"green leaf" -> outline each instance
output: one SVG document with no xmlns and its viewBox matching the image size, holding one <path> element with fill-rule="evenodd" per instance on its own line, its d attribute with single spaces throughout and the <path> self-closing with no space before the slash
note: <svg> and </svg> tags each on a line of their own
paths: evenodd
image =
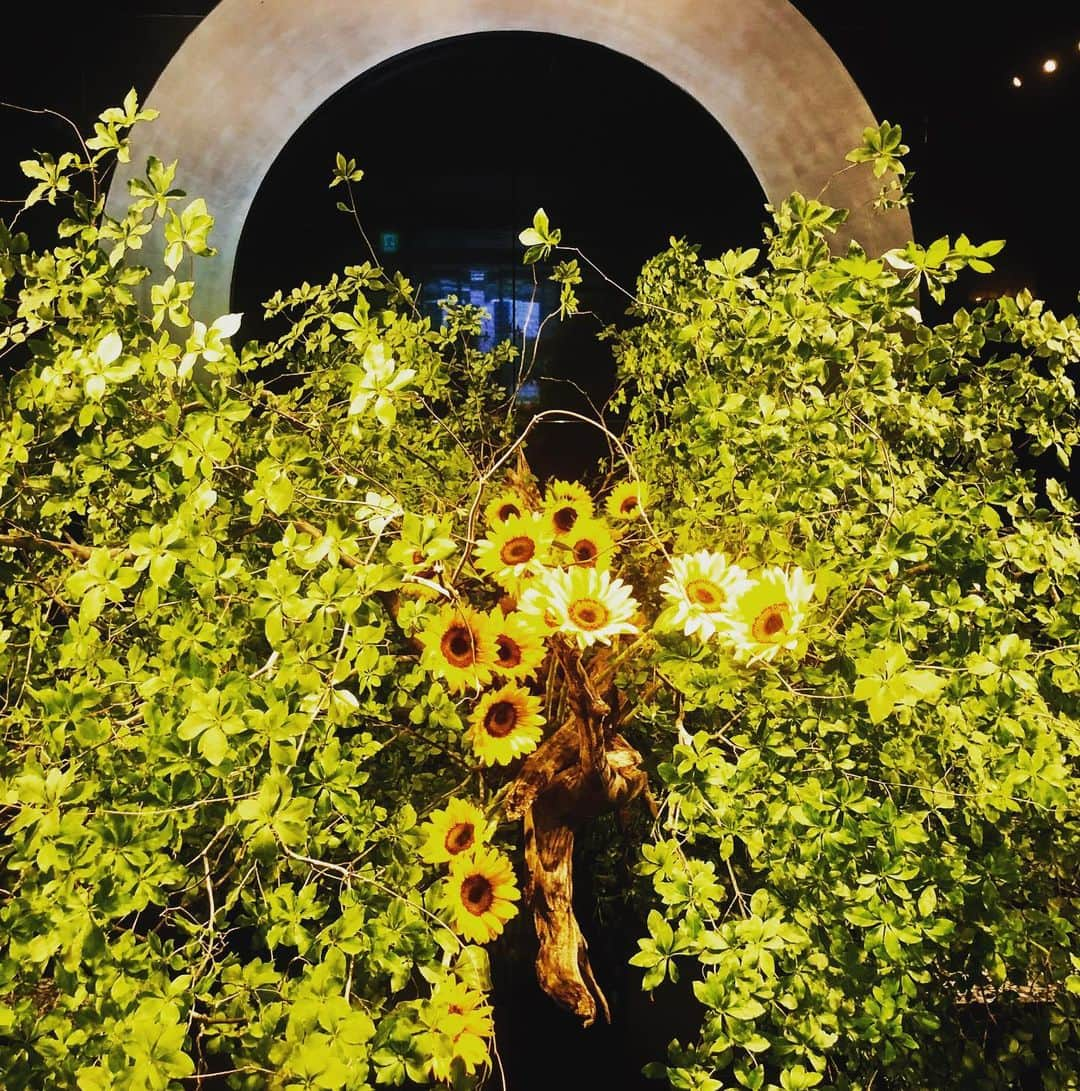
<svg viewBox="0 0 1080 1091">
<path fill-rule="evenodd" d="M 935 890 L 932 886 L 927 886 L 921 893 L 918 900 L 918 906 L 919 912 L 922 917 L 927 917 L 933 914 L 937 905 L 937 896 Z"/>
<path fill-rule="evenodd" d="M 212 726 L 199 735 L 198 748 L 199 753 L 209 762 L 213 765 L 220 765 L 228 757 L 230 750 L 228 739 L 224 732 L 217 726 Z"/>
</svg>

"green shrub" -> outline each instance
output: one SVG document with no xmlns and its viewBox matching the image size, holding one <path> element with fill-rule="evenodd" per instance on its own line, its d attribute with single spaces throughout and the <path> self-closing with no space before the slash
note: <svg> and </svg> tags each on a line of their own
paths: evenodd
<svg viewBox="0 0 1080 1091">
<path fill-rule="evenodd" d="M 1028 453 L 1068 459 L 1078 437 L 1073 384 L 1080 330 L 1023 293 L 925 325 L 918 293 L 938 298 L 961 270 L 986 271 L 999 245 L 943 240 L 870 259 L 856 247 L 830 257 L 827 238 L 845 214 L 796 195 L 777 209 L 764 248 L 705 260 L 681 241 L 646 265 L 635 293 L 636 324 L 612 338 L 620 373 L 608 476 L 539 489 L 519 455 L 530 432 L 499 372 L 528 369 L 513 345 L 478 353 L 479 312 L 449 301 L 441 327 L 418 315 L 411 285 L 368 262 L 269 301 L 292 324 L 278 341 L 232 348 L 238 315 L 200 324 L 189 315 L 195 258 L 210 257 L 210 213 L 173 187 L 175 167 L 152 159 L 123 221 L 105 217 L 96 181 L 142 113 L 133 97 L 104 116 L 84 152 L 26 162 L 35 201 L 71 204 L 51 250 L 0 228 L 1 351 L 24 362 L 0 390 L 0 1051 L 7 1088 L 166 1089 L 215 1071 L 236 1088 L 352 1088 L 436 1079 L 470 1087 L 489 1072 L 488 943 L 520 939 L 529 906 L 541 936 L 541 983 L 586 1022 L 605 1010 L 567 900 L 574 830 L 638 797 L 653 805 L 629 901 L 644 907 L 637 965 L 661 1001 L 668 981 L 690 977 L 702 1016 L 651 1070 L 679 1089 L 1078 1086 L 1080 561 L 1076 505 L 1059 481 L 1038 478 Z M 172 273 L 154 285 L 129 259 L 157 220 Z M 521 238 L 533 263 L 568 252 L 541 212 Z M 886 125 L 855 156 L 895 173 L 899 133 Z M 556 264 L 563 319 L 575 314 L 578 264 Z M 335 182 L 352 183 L 356 166 L 340 157 Z"/>
</svg>

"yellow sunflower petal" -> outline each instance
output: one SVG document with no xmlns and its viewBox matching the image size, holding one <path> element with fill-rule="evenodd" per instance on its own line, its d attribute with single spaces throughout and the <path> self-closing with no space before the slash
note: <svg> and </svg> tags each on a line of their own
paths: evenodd
<svg viewBox="0 0 1080 1091">
<path fill-rule="evenodd" d="M 530 514 L 510 517 L 500 525 L 493 527 L 489 535 L 477 543 L 473 556 L 477 570 L 492 579 L 511 594 L 518 594 L 523 582 L 541 571 L 552 539 L 552 534 L 540 513 Z"/>
<path fill-rule="evenodd" d="M 501 525 L 511 518 L 525 515 L 528 510 L 524 502 L 515 492 L 507 490 L 499 494 L 487 503 L 485 507 L 485 518 L 488 525 L 493 528 Z"/>
<path fill-rule="evenodd" d="M 556 496 L 545 500 L 543 513 L 553 534 L 559 536 L 570 533 L 579 521 L 591 518 L 593 513 L 593 502 L 588 496 L 584 499 Z"/>
<path fill-rule="evenodd" d="M 549 482 L 545 489 L 544 498 L 545 508 L 555 501 L 568 500 L 576 501 L 587 506 L 591 515 L 593 503 L 591 495 L 586 487 L 579 482 L 570 482 L 556 479 Z"/>
<path fill-rule="evenodd" d="M 435 986 L 430 1002 L 439 1029 L 456 1041 L 463 1035 L 470 1035 L 480 1038 L 490 1037 L 492 1030 L 492 1009 L 484 994 L 467 986 L 462 982 L 449 978 Z"/>
<path fill-rule="evenodd" d="M 577 520 L 569 533 L 558 536 L 550 552 L 554 563 L 563 567 L 577 567 L 594 568 L 600 571 L 608 570 L 617 548 L 615 539 L 605 522 L 594 518 L 588 517 Z"/>
</svg>

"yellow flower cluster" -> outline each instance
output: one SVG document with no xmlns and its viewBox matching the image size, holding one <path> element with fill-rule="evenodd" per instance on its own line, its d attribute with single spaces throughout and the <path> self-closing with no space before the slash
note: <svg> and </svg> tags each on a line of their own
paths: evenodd
<svg viewBox="0 0 1080 1091">
<path fill-rule="evenodd" d="M 503 492 L 485 506 L 489 533 L 475 545 L 475 567 L 507 593 L 503 600 L 516 608 L 482 614 L 466 605 L 446 605 L 421 634 L 424 667 L 445 680 L 451 692 L 480 691 L 498 677 L 502 686 L 481 696 L 471 715 L 468 736 L 478 757 L 486 764 L 505 764 L 534 750 L 543 734 L 540 702 L 524 686 L 535 677 L 546 655 L 545 638 L 558 632 L 585 649 L 637 631 L 638 605 L 629 586 L 610 572 L 621 533 L 595 514 L 593 498 L 578 482 L 553 481 L 544 494 L 540 510 L 533 510 L 517 492 Z M 719 639 L 741 661 L 752 664 L 772 660 L 781 650 L 798 651 L 805 643 L 804 620 L 815 587 L 800 568 L 765 567 L 751 574 L 716 551 L 703 550 L 674 558 L 661 590 L 670 601 L 657 627 L 679 629 L 704 641 Z M 642 517 L 648 498 L 642 482 L 625 482 L 611 491 L 604 506 L 613 525 Z"/>
<path fill-rule="evenodd" d="M 716 637 L 730 646 L 737 658 L 748 663 L 770 661 L 783 649 L 796 651 L 805 637 L 802 625 L 815 588 L 798 566 L 789 572 L 777 567 L 766 567 L 752 575 L 720 553 L 701 551 L 672 559 L 670 575 L 660 587 L 671 602 L 668 615 L 671 628 L 682 628 L 687 637 L 695 635 L 704 642 Z"/>
<path fill-rule="evenodd" d="M 485 614 L 461 603 L 444 606 L 419 635 L 423 651 L 421 661 L 427 670 L 444 681 L 452 693 L 479 692 L 498 675 L 503 684 L 481 695 L 472 710 L 466 736 L 477 758 L 486 765 L 505 764 L 534 750 L 542 737 L 544 721 L 540 698 L 532 695 L 523 683 L 535 677 L 547 651 L 531 616 L 517 611 L 504 615 L 499 607 Z"/>
<path fill-rule="evenodd" d="M 517 494 L 508 492 L 495 497 L 485 508 L 491 531 L 477 544 L 474 555 L 477 570 L 497 584 L 518 607 L 509 611 L 498 606 L 486 614 L 462 602 L 444 604 L 419 633 L 422 665 L 454 694 L 472 693 L 479 696 L 469 716 L 467 738 L 477 758 L 486 765 L 506 764 L 535 750 L 543 735 L 542 700 L 528 691 L 528 682 L 535 680 L 546 655 L 546 637 L 557 631 L 565 634 L 584 648 L 637 630 L 631 619 L 638 608 L 629 587 L 608 572 L 618 539 L 606 522 L 594 516 L 593 500 L 581 484 L 556 481 L 547 489 L 541 511 L 531 511 Z M 613 490 L 606 505 L 613 520 L 625 522 L 640 516 L 647 496 L 642 485 L 630 482 Z"/>
<path fill-rule="evenodd" d="M 520 897 L 511 863 L 502 853 L 486 844 L 494 831 L 481 810 L 467 801 L 453 798 L 444 810 L 434 812 L 421 828 L 424 839 L 420 849 L 421 858 L 430 863 L 445 863 L 449 865 L 449 874 L 443 888 L 442 903 L 449 911 L 454 930 L 472 942 L 484 944 L 502 933 L 505 922 L 518 913 L 517 901 Z"/>
<path fill-rule="evenodd" d="M 548 570 L 581 568 L 604 572 L 609 570 L 617 549 L 618 532 L 595 514 L 593 500 L 586 489 L 577 482 L 553 481 L 545 492 L 541 510 L 532 512 L 515 493 L 507 492 L 495 497 L 484 510 L 490 528 L 488 535 L 477 543 L 474 558 L 477 569 L 515 598 L 519 598 Z M 625 523 L 641 516 L 647 499 L 644 484 L 629 482 L 618 486 L 609 496 L 606 507 L 609 518 L 616 523 Z"/>
<path fill-rule="evenodd" d="M 505 614 L 498 608 L 484 614 L 463 603 L 444 605 L 417 636 L 423 648 L 421 663 L 431 673 L 445 681 L 448 689 L 455 693 L 477 690 L 491 683 L 494 674 L 516 682 L 534 677 L 546 653 L 541 635 L 527 616 L 516 612 Z"/>
<path fill-rule="evenodd" d="M 584 648 L 598 642 L 609 642 L 614 636 L 638 631 L 630 620 L 638 607 L 627 586 L 609 575 L 620 534 L 595 514 L 593 499 L 580 483 L 556 480 L 547 487 L 540 511 L 531 511 L 515 493 L 505 492 L 491 501 L 485 511 L 491 530 L 476 544 L 475 567 L 517 600 L 520 616 L 529 619 L 533 632 L 542 636 L 562 631 Z M 608 497 L 606 510 L 611 522 L 624 524 L 641 516 L 648 498 L 643 483 L 629 481 L 616 487 Z"/>
</svg>

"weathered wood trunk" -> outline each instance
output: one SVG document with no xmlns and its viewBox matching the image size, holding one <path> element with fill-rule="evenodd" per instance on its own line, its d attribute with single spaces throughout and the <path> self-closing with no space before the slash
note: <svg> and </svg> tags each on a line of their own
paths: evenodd
<svg viewBox="0 0 1080 1091">
<path fill-rule="evenodd" d="M 536 966 L 538 981 L 545 992 L 590 1026 L 599 1015 L 610 1021 L 608 1004 L 591 968 L 587 944 L 573 910 L 573 850 L 575 834 L 580 825 L 607 810 L 624 808 L 642 792 L 655 813 L 640 755 L 617 733 L 618 697 L 612 689 L 602 698 L 595 687 L 607 661 L 601 656 L 594 660 L 592 678 L 585 670 L 578 651 L 557 636 L 552 641 L 569 698 L 570 716 L 525 762 L 508 795 L 505 808 L 508 817 L 524 819 L 525 861 L 529 874 L 524 897 L 532 911 L 539 944 Z"/>
</svg>

